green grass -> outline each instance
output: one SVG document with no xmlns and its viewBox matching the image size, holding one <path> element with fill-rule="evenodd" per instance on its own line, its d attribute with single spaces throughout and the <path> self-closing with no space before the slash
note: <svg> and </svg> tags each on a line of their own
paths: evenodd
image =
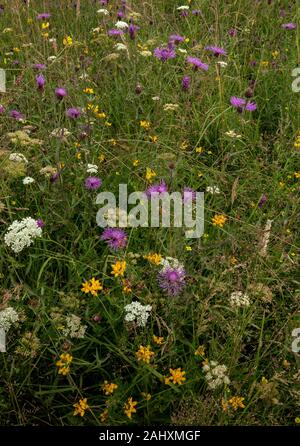
<svg viewBox="0 0 300 446">
<path fill-rule="evenodd" d="M 202 16 L 181 17 L 176 8 L 184 3 L 172 1 L 127 2 L 139 28 L 135 39 L 107 37 L 107 30 L 114 27 L 119 1 L 109 1 L 110 16 L 104 18 L 95 12 L 101 6 L 92 0 L 82 0 L 80 15 L 67 2 L 31 0 L 29 8 L 5 1 L 1 20 L 0 67 L 7 71 L 7 93 L 0 96 L 0 102 L 7 112 L 0 115 L 1 285 L 0 310 L 12 305 L 20 319 L 7 333 L 7 352 L 1 354 L 0 424 L 5 425 L 101 425 L 100 414 L 108 408 L 107 425 L 147 424 L 204 425 L 293 425 L 299 415 L 299 355 L 291 351 L 292 330 L 299 326 L 299 177 L 299 150 L 294 145 L 300 126 L 298 110 L 300 95 L 292 92 L 292 70 L 299 65 L 299 26 L 294 30 L 281 29 L 281 23 L 298 22 L 297 2 L 254 2 L 191 1 L 190 9 L 201 9 Z M 96 193 L 84 188 L 87 162 L 97 164 L 103 184 L 100 190 L 117 193 L 119 183 L 128 183 L 128 190 L 145 190 L 150 183 L 145 180 L 146 167 L 157 173 L 153 183 L 163 178 L 174 192 L 187 186 L 203 192 L 207 186 L 218 185 L 221 194 L 205 194 L 205 234 L 199 239 L 187 240 L 182 229 L 146 228 L 128 229 L 128 246 L 123 252 L 112 253 L 100 239 L 101 231 L 96 222 Z M 181 295 L 170 299 L 157 285 L 158 266 L 152 265 L 142 257 L 153 252 L 180 259 L 187 271 L 187 285 Z M 12 221 L 30 216 L 44 220 L 43 237 L 17 255 L 4 244 L 4 235 Z M 166 44 L 170 35 L 177 33 L 187 38 L 178 47 L 188 51 L 165 63 L 140 53 Z M 134 300 L 152 305 L 152 313 L 144 330 L 124 324 L 124 306 Z M 208 387 L 202 367 L 204 359 L 226 364 L 231 383 L 213 391 Z M 230 104 L 231 95 L 243 97 L 250 80 L 256 81 L 253 99 L 257 104 L 256 112 L 239 114 Z M 69 314 L 76 314 L 87 327 L 84 339 L 69 339 L 59 329 Z M 107 116 L 98 120 L 90 110 L 75 121 L 66 118 L 65 109 L 74 106 L 85 109 L 88 103 L 98 106 Z M 124 294 L 122 281 L 111 276 L 111 266 L 118 258 L 127 262 L 125 277 L 131 283 L 132 293 Z M 81 293 L 81 283 L 93 277 L 102 280 L 105 290 L 95 297 Z M 27 127 L 31 138 L 42 140 L 42 145 L 13 143 L 7 134 Z M 251 302 L 249 307 L 238 309 L 229 306 L 229 296 L 236 291 L 247 292 Z M 218 45 L 227 49 L 226 67 L 218 68 L 216 58 L 203 49 L 207 45 Z M 181 385 L 166 385 L 163 381 L 170 369 L 180 368 L 186 372 L 186 381 Z M 68 352 L 74 357 L 68 376 L 58 375 L 56 364 L 61 354 Z M 150 345 L 156 354 L 149 365 L 138 361 L 135 354 L 140 345 Z M 185 62 L 187 54 L 197 57 L 210 64 L 209 71 L 193 71 Z M 44 92 L 36 89 L 34 63 L 46 63 Z M 266 257 L 259 254 L 264 228 L 268 219 L 273 221 Z M 224 412 L 221 402 L 235 396 L 243 397 L 245 407 Z M 29 164 L 17 168 L 8 162 L 9 152 L 22 152 Z M 83 418 L 73 415 L 73 404 L 87 397 L 89 408 Z M 60 170 L 60 178 L 53 183 L 39 171 L 47 165 Z M 122 408 L 130 396 L 137 402 L 137 411 L 129 420 Z M 42 30 L 36 15 L 42 12 L 51 12 L 49 29 Z M 100 387 L 105 379 L 119 386 L 112 396 L 106 396 Z M 63 140 L 50 136 L 53 129 L 66 127 L 71 134 Z M 54 90 L 58 85 L 67 88 L 68 95 L 62 102 L 55 99 Z M 25 122 L 12 120 L 6 113 L 15 108 L 25 115 Z M 214 214 L 224 214 L 228 219 L 222 228 L 212 225 Z M 192 76 L 189 92 L 182 91 L 181 82 L 184 75 Z M 24 176 L 32 176 L 36 182 L 26 187 L 21 183 Z M 152 334 L 165 337 L 161 347 L 153 343 Z M 113 46 L 119 42 L 126 43 L 128 50 L 118 52 Z M 205 357 L 194 355 L 199 345 L 205 345 Z M 175 111 L 164 111 L 163 106 L 170 103 L 179 105 Z M 72 46 L 63 46 L 64 36 L 72 36 Z M 258 205 L 263 194 L 267 194 L 267 203 L 260 209 Z M 144 119 L 152 125 L 148 131 L 139 126 Z M 37 347 L 31 340 L 26 348 L 24 339 L 32 333 Z M 237 37 L 227 35 L 230 28 L 237 28 Z M 83 93 L 86 87 L 94 89 L 94 96 Z M 286 18 L 279 17 L 280 8 L 287 10 Z M 232 130 L 241 137 L 227 136 Z M 142 86 L 141 94 L 136 93 L 137 84 Z M 157 142 L 152 142 L 148 136 L 157 136 Z M 55 37 L 57 48 L 49 41 Z M 148 401 L 141 393 L 152 395 Z"/>
</svg>

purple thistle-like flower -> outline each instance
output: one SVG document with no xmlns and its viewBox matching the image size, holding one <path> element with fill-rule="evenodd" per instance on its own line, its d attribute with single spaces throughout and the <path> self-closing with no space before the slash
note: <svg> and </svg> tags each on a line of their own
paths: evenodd
<svg viewBox="0 0 300 446">
<path fill-rule="evenodd" d="M 260 209 L 264 206 L 267 201 L 267 195 L 265 194 L 263 194 L 259 201 L 258 206 Z"/>
<path fill-rule="evenodd" d="M 192 14 L 198 16 L 196 15 L 201 15 L 202 14 L 201 10 L 197 9 L 193 9 L 195 10 L 192 10 Z"/>
<path fill-rule="evenodd" d="M 108 35 L 111 37 L 119 36 L 124 34 L 124 31 L 120 29 L 112 28 L 114 29 L 112 29 L 108 31 Z"/>
<path fill-rule="evenodd" d="M 154 184 L 148 187 L 145 193 L 146 193 L 147 197 L 150 198 L 152 194 L 156 193 L 158 194 L 162 194 L 168 191 L 168 188 L 165 182 L 163 181 L 162 181 L 158 184 Z"/>
<path fill-rule="evenodd" d="M 117 18 L 121 19 L 122 17 L 123 19 L 124 15 L 123 11 L 118 11 L 117 14 Z"/>
<path fill-rule="evenodd" d="M 63 87 L 59 87 L 55 89 L 55 94 L 58 99 L 63 99 L 66 95 L 67 97 L 67 93 L 66 89 L 62 88 Z"/>
<path fill-rule="evenodd" d="M 158 47 L 154 49 L 154 56 L 159 59 L 163 62 L 165 62 L 169 59 L 175 58 L 176 57 L 176 53 L 173 48 L 168 48 Z"/>
<path fill-rule="evenodd" d="M 9 114 L 10 117 L 17 120 L 21 120 L 24 119 L 24 115 L 20 112 L 19 111 L 14 109 L 15 110 L 11 110 Z"/>
<path fill-rule="evenodd" d="M 134 39 L 135 38 L 136 30 L 137 32 L 140 28 L 140 27 L 135 25 L 131 23 L 128 28 L 129 35 L 131 39 Z"/>
<path fill-rule="evenodd" d="M 218 57 L 219 56 L 223 55 L 224 56 L 228 55 L 227 54 L 226 50 L 220 47 L 212 46 L 207 46 L 206 45 L 205 50 L 213 52 L 214 55 Z"/>
<path fill-rule="evenodd" d="M 36 76 L 36 83 L 39 90 L 43 90 L 46 82 L 44 76 L 41 74 L 40 74 Z"/>
<path fill-rule="evenodd" d="M 33 64 L 32 67 L 37 70 L 42 70 L 46 68 L 46 65 L 41 63 L 35 63 L 37 64 Z"/>
<path fill-rule="evenodd" d="M 74 119 L 79 118 L 81 114 L 81 110 L 77 108 L 73 107 L 71 108 L 69 108 L 66 112 L 67 116 L 70 118 Z"/>
<path fill-rule="evenodd" d="M 183 17 L 187 17 L 189 13 L 188 10 L 182 10 L 180 13 L 181 16 Z"/>
<path fill-rule="evenodd" d="M 184 37 L 181 36 L 176 34 L 174 34 L 169 37 L 169 43 L 175 44 L 175 45 L 180 43 L 180 42 L 184 41 Z"/>
<path fill-rule="evenodd" d="M 290 23 L 286 23 L 281 25 L 281 26 L 283 29 L 292 30 L 296 28 L 296 24 L 292 22 Z"/>
<path fill-rule="evenodd" d="M 86 178 L 85 183 L 85 187 L 90 190 L 96 190 L 101 187 L 102 181 L 100 178 L 94 176 L 90 176 Z"/>
<path fill-rule="evenodd" d="M 209 67 L 209 65 L 204 63 L 199 59 L 195 57 L 188 56 L 186 60 L 189 63 L 193 65 L 194 65 L 195 69 L 197 69 L 199 68 L 203 70 L 207 71 Z"/>
<path fill-rule="evenodd" d="M 251 112 L 256 110 L 257 108 L 257 107 L 256 103 L 252 101 L 253 102 L 248 102 L 245 107 L 246 110 Z"/>
<path fill-rule="evenodd" d="M 45 225 L 44 221 L 42 219 L 38 219 L 36 220 L 36 224 L 39 228 L 43 228 Z"/>
<path fill-rule="evenodd" d="M 228 32 L 228 35 L 231 37 L 236 37 L 237 35 L 237 30 L 234 28 L 230 28 Z"/>
<path fill-rule="evenodd" d="M 233 107 L 237 108 L 237 111 L 241 113 L 244 110 L 250 111 L 251 112 L 256 110 L 257 108 L 257 106 L 255 102 L 246 102 L 246 100 L 245 99 L 234 96 L 233 95 L 230 99 L 230 102 Z"/>
<path fill-rule="evenodd" d="M 122 229 L 118 228 L 106 228 L 103 232 L 101 236 L 101 240 L 106 241 L 108 246 L 112 249 L 115 250 L 121 249 L 126 247 L 127 243 L 127 236 L 126 232 Z"/>
<path fill-rule="evenodd" d="M 173 296 L 180 294 L 184 287 L 185 283 L 185 278 L 186 274 L 184 269 L 180 267 L 176 268 L 168 268 L 164 269 L 158 273 L 158 277 L 157 278 L 159 286 L 165 291 L 168 295 Z"/>
<path fill-rule="evenodd" d="M 189 87 L 190 87 L 191 77 L 189 76 L 184 76 L 182 80 L 182 88 L 184 91 L 188 91 Z"/>
<path fill-rule="evenodd" d="M 44 13 L 46 12 L 42 13 L 41 13 L 37 15 L 37 19 L 40 20 L 47 20 L 49 19 L 51 15 L 50 13 Z"/>
<path fill-rule="evenodd" d="M 196 198 L 196 191 L 193 189 L 189 187 L 184 187 L 183 192 L 183 202 L 186 203 L 192 201 L 194 201 Z"/>
</svg>

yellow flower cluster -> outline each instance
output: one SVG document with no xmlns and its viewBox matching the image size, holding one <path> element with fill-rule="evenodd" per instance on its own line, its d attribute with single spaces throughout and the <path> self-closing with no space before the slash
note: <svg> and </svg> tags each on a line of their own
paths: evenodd
<svg viewBox="0 0 300 446">
<path fill-rule="evenodd" d="M 294 148 L 299 149 L 300 147 L 300 132 L 299 130 L 296 138 L 296 139 L 294 143 Z"/>
<path fill-rule="evenodd" d="M 142 361 L 146 363 L 150 363 L 151 360 L 154 355 L 154 352 L 152 351 L 150 346 L 145 347 L 145 346 L 140 345 L 139 349 L 136 353 L 136 358 L 137 356 L 138 361 Z"/>
<path fill-rule="evenodd" d="M 146 256 L 145 254 L 144 259 L 148 260 L 151 264 L 157 265 L 161 264 L 162 258 L 163 257 L 159 254 L 155 253 L 147 255 Z"/>
<path fill-rule="evenodd" d="M 72 46 L 73 44 L 73 40 L 71 36 L 65 36 L 63 39 L 63 45 L 66 46 Z"/>
<path fill-rule="evenodd" d="M 64 353 L 60 355 L 60 361 L 59 359 L 56 363 L 56 366 L 59 367 L 58 374 L 64 375 L 64 376 L 68 374 L 70 371 L 70 365 L 73 359 L 72 355 L 71 355 L 67 353 Z"/>
<path fill-rule="evenodd" d="M 124 412 L 127 416 L 127 417 L 131 419 L 132 415 L 132 413 L 136 413 L 136 409 L 137 401 L 133 401 L 131 396 L 127 401 L 124 406 Z"/>
<path fill-rule="evenodd" d="M 150 122 L 145 120 L 141 120 L 140 123 L 140 127 L 144 128 L 145 130 L 149 131 L 151 127 L 151 123 Z"/>
<path fill-rule="evenodd" d="M 197 349 L 195 350 L 194 355 L 196 356 L 200 356 L 204 357 L 205 355 L 205 346 L 203 345 L 199 345 Z"/>
<path fill-rule="evenodd" d="M 73 414 L 74 416 L 79 415 L 82 417 L 85 415 L 85 411 L 90 408 L 89 407 L 87 403 L 87 398 L 83 398 L 85 399 L 80 399 L 79 402 L 74 404 L 73 406 L 75 409 Z"/>
<path fill-rule="evenodd" d="M 227 220 L 227 217 L 221 214 L 215 214 L 215 215 L 212 219 L 212 224 L 215 226 L 223 227 Z"/>
<path fill-rule="evenodd" d="M 241 409 L 245 408 L 245 405 L 243 404 L 244 398 L 245 397 L 235 396 L 226 401 L 223 398 L 222 401 L 222 407 L 224 412 L 226 412 L 229 410 L 227 409 L 232 409 L 235 411 L 237 411 L 240 407 Z"/>
<path fill-rule="evenodd" d="M 158 345 L 162 345 L 164 341 L 164 338 L 160 336 L 153 335 L 153 342 Z"/>
<path fill-rule="evenodd" d="M 169 385 L 170 383 L 182 385 L 183 383 L 186 379 L 185 374 L 187 373 L 179 368 L 175 369 L 169 368 L 170 376 L 165 378 L 165 384 Z"/>
<path fill-rule="evenodd" d="M 114 392 L 118 387 L 118 385 L 114 383 L 109 383 L 106 379 L 101 386 L 101 387 L 105 395 L 112 395 Z"/>
<path fill-rule="evenodd" d="M 92 294 L 93 296 L 97 296 L 99 291 L 103 290 L 103 286 L 100 281 L 95 279 L 96 278 L 93 278 L 88 281 L 84 282 L 82 285 L 81 291 L 87 294 Z"/>
<path fill-rule="evenodd" d="M 126 268 L 126 261 L 117 261 L 116 263 L 112 265 L 112 269 L 111 274 L 115 276 L 114 277 L 124 276 L 124 275 Z"/>
<path fill-rule="evenodd" d="M 155 171 L 148 167 L 146 169 L 145 179 L 150 182 L 151 182 L 153 178 L 157 175 Z"/>
<path fill-rule="evenodd" d="M 92 111 L 97 118 L 102 119 L 106 118 L 107 117 L 106 113 L 100 111 L 99 107 L 98 105 L 94 105 L 90 103 L 88 104 L 87 105 L 87 110 L 88 110 Z M 91 90 L 93 89 L 89 89 L 87 90 Z"/>
</svg>

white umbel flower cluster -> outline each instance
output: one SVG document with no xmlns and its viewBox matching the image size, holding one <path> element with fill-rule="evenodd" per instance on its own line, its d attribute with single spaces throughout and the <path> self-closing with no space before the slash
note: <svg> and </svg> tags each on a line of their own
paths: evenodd
<svg viewBox="0 0 300 446">
<path fill-rule="evenodd" d="M 13 324 L 19 320 L 19 317 L 17 312 L 12 307 L 8 307 L 1 311 L 0 312 L 0 329 L 4 330 L 5 332 L 9 332 L 8 331 Z"/>
<path fill-rule="evenodd" d="M 184 269 L 184 265 L 181 263 L 180 263 L 178 259 L 170 257 L 166 257 L 161 260 L 162 270 L 163 271 L 169 269 Z"/>
<path fill-rule="evenodd" d="M 21 220 L 16 220 L 9 226 L 8 231 L 4 236 L 4 240 L 5 244 L 11 248 L 15 253 L 21 252 L 24 248 L 29 246 L 33 243 L 34 239 L 42 235 L 42 230 L 37 224 L 36 220 L 30 217 L 26 217 Z"/>
<path fill-rule="evenodd" d="M 67 337 L 73 338 L 80 339 L 84 338 L 87 326 L 83 325 L 81 325 L 81 318 L 73 314 L 70 314 L 72 315 L 66 317 L 66 325 L 64 329 L 63 330 L 63 335 Z"/>
<path fill-rule="evenodd" d="M 215 361 L 210 361 L 202 367 L 202 369 L 205 373 L 205 377 L 207 381 L 207 383 L 210 389 L 215 389 L 220 386 L 226 384 L 227 386 L 230 382 L 230 380 L 227 374 L 227 367 L 224 365 L 217 364 L 219 363 Z"/>
<path fill-rule="evenodd" d="M 35 182 L 34 178 L 27 176 L 29 177 L 25 177 L 22 181 L 24 185 L 26 185 L 31 184 Z"/>
<path fill-rule="evenodd" d="M 249 296 L 245 293 L 240 292 L 242 291 L 236 291 L 231 294 L 229 299 L 231 307 L 246 307 L 250 305 L 250 301 Z"/>
<path fill-rule="evenodd" d="M 149 316 L 152 309 L 152 305 L 143 305 L 138 302 L 132 302 L 132 303 L 125 306 L 124 309 L 126 313 L 125 317 L 125 321 L 130 322 L 136 322 L 138 326 L 144 327 L 146 324 Z"/>
<path fill-rule="evenodd" d="M 215 194 L 220 194 L 220 190 L 219 187 L 215 186 L 207 186 L 206 188 L 206 192 L 210 193 L 214 195 Z"/>
<path fill-rule="evenodd" d="M 93 164 L 87 164 L 87 173 L 93 174 L 98 173 L 98 166 Z"/>
<path fill-rule="evenodd" d="M 126 22 L 122 21 L 118 21 L 115 25 L 116 28 L 119 29 L 123 30 L 128 28 L 129 26 Z"/>
<path fill-rule="evenodd" d="M 10 161 L 17 162 L 23 162 L 27 164 L 28 162 L 28 161 L 25 156 L 21 153 L 14 152 L 10 154 L 9 159 Z"/>
</svg>

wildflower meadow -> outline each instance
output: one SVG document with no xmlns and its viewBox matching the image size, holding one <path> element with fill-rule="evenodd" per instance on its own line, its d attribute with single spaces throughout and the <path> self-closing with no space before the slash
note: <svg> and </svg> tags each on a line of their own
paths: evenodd
<svg viewBox="0 0 300 446">
<path fill-rule="evenodd" d="M 294 426 L 300 423 L 299 201 L 300 183 L 300 11 L 298 1 L 143 0 L 1 0 L 0 9 L 0 220 L 1 224 L 0 289 L 0 426 Z M 158 209 L 159 224 L 153 216 L 152 202 L 165 203 L 174 192 L 174 205 Z M 129 197 L 125 207 L 118 200 L 121 185 Z"/>
</svg>

